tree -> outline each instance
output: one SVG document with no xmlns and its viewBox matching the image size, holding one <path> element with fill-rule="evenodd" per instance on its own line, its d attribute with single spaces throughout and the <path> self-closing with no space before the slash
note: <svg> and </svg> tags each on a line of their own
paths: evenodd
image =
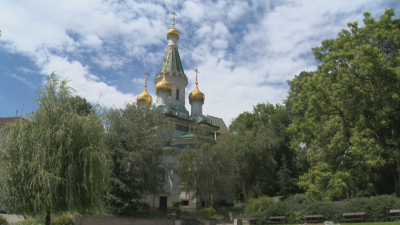
<svg viewBox="0 0 400 225">
<path fill-rule="evenodd" d="M 230 164 L 231 163 L 229 149 L 225 147 L 226 143 L 223 136 L 216 144 L 214 139 L 213 130 L 207 125 L 198 124 L 193 127 L 195 138 L 195 148 L 186 147 L 178 156 L 179 164 L 179 178 L 181 186 L 181 191 L 184 191 L 192 197 L 198 197 L 206 200 L 206 204 L 212 203 L 216 200 L 215 195 L 220 196 L 225 196 L 231 194 L 231 188 L 232 172 Z"/>
<path fill-rule="evenodd" d="M 77 114 L 81 116 L 85 116 L 89 114 L 89 113 L 93 113 L 95 112 L 92 105 L 84 98 L 81 97 L 77 95 L 75 97 L 71 97 L 70 99 L 71 103 L 70 104 L 72 105 L 73 109 Z"/>
<path fill-rule="evenodd" d="M 260 138 L 267 141 L 266 145 L 268 150 L 264 151 L 260 154 L 253 157 L 249 158 L 250 162 L 248 164 L 250 170 L 255 174 L 260 174 L 260 178 L 251 178 L 255 180 L 250 181 L 250 190 L 249 194 L 255 197 L 263 194 L 272 196 L 277 194 L 280 190 L 278 182 L 278 171 L 284 164 L 282 160 L 284 154 L 286 158 L 286 168 L 290 171 L 294 171 L 289 174 L 292 179 L 298 176 L 297 171 L 295 157 L 295 153 L 291 148 L 290 142 L 292 138 L 290 133 L 287 130 L 292 122 L 292 113 L 286 105 L 278 104 L 274 105 L 269 103 L 262 103 L 254 106 L 252 112 L 245 112 L 239 115 L 236 119 L 232 121 L 230 128 L 232 143 L 236 143 L 235 138 L 241 142 Z M 270 162 L 269 157 L 273 157 L 274 167 L 266 167 L 264 172 L 259 169 L 264 167 L 263 162 Z M 238 151 L 238 153 L 244 150 L 249 151 L 256 148 L 251 147 L 246 149 L 232 147 Z M 244 158 L 253 155 L 247 152 L 243 159 L 240 153 L 238 160 L 242 160 L 242 165 Z M 248 142 L 248 146 L 254 146 L 254 142 Z M 290 193 L 295 193 L 298 189 L 293 189 Z M 236 186 L 239 190 L 243 190 L 243 184 L 242 187 Z M 243 136 L 248 139 L 242 140 Z M 239 147 L 242 144 L 238 143 Z M 268 181 L 263 179 L 268 178 Z"/>
<path fill-rule="evenodd" d="M 162 163 L 163 158 L 169 151 L 162 151 L 167 138 L 174 131 L 174 125 L 160 112 L 153 108 L 133 103 L 126 103 L 124 108 L 116 109 L 110 109 L 105 112 L 106 130 L 106 143 L 110 151 L 112 164 L 111 169 L 111 178 L 110 189 L 107 198 L 108 206 L 112 212 L 122 213 L 128 210 L 135 210 L 141 199 L 147 195 L 156 193 L 162 189 L 165 183 L 168 170 Z"/>
<path fill-rule="evenodd" d="M 378 22 L 368 13 L 364 14 L 364 27 L 359 27 L 357 22 L 348 23 L 349 30 L 342 30 L 336 39 L 322 41 L 322 46 L 313 49 L 314 56 L 320 64 L 315 75 L 296 77 L 291 83 L 291 91 L 289 95 L 295 116 L 293 124 L 290 129 L 296 141 L 293 147 L 297 148 L 301 145 L 305 145 L 307 150 L 307 157 L 312 167 L 309 173 L 301 177 L 302 186 L 307 192 L 311 191 L 312 180 L 319 174 L 333 174 L 328 176 L 328 183 L 339 183 L 348 190 L 336 191 L 333 185 L 324 185 L 318 190 L 331 192 L 331 197 L 342 197 L 353 191 L 366 190 L 371 194 L 383 191 L 376 188 L 381 183 L 386 182 L 387 186 L 392 186 L 392 190 L 400 194 L 400 153 L 399 149 L 400 137 L 400 76 L 399 57 L 400 39 L 400 19 L 393 19 L 394 9 L 388 9 Z M 346 179 L 342 179 L 341 174 L 345 174 Z M 310 173 L 316 174 L 311 177 Z"/>
<path fill-rule="evenodd" d="M 287 163 L 285 157 L 285 155 L 283 155 L 281 160 L 283 164 L 277 174 L 278 176 L 278 185 L 280 190 L 277 194 L 281 195 L 281 199 L 282 199 L 286 198 L 289 194 L 294 192 L 296 190 L 297 184 L 298 179 L 296 178 L 291 177 L 292 171 L 287 167 Z"/>
<path fill-rule="evenodd" d="M 96 114 L 89 114 L 84 117 L 77 115 L 70 103 L 72 89 L 67 86 L 67 81 L 58 79 L 53 72 L 48 78 L 45 86 L 37 91 L 36 102 L 38 106 L 35 112 L 29 115 L 28 121 L 19 121 L 3 128 L 1 132 L 3 136 L 0 140 L 0 194 L 2 198 L 2 207 L 27 215 L 35 216 L 39 213 L 46 214 L 46 225 L 50 224 L 50 213 L 59 213 L 67 211 L 85 213 L 92 213 L 103 206 L 103 201 L 108 171 L 106 160 L 106 149 L 104 145 L 103 136 L 104 131 L 102 122 Z"/>
</svg>

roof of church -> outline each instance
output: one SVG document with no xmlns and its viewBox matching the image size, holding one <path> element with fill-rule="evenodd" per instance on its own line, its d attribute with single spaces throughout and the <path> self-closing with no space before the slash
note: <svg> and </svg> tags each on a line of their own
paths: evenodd
<svg viewBox="0 0 400 225">
<path fill-rule="evenodd" d="M 174 72 L 179 73 L 185 76 L 186 78 L 186 75 L 185 75 L 181 61 L 178 50 L 177 48 L 172 48 L 168 47 L 165 56 L 166 59 L 168 59 L 168 62 L 166 70 L 167 74 L 169 72 Z M 164 70 L 164 67 L 166 62 L 163 62 L 160 69 L 159 74 L 163 74 Z"/>
<path fill-rule="evenodd" d="M 213 116 L 207 115 L 207 117 L 210 121 L 211 119 L 213 123 L 213 125 L 218 126 L 219 126 L 219 130 L 217 130 L 217 132 L 223 134 L 227 134 L 229 131 L 227 127 L 222 118 L 215 117 Z"/>
<path fill-rule="evenodd" d="M 26 119 L 21 117 L 3 117 L 5 118 L 0 118 L 0 126 L 8 124 L 17 120 L 22 119 L 24 121 L 26 121 Z"/>
</svg>

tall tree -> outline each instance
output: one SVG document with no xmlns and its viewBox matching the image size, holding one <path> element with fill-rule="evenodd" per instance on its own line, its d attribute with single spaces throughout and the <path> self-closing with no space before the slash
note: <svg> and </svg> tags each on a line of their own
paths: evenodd
<svg viewBox="0 0 400 225">
<path fill-rule="evenodd" d="M 300 184 L 311 196 L 312 180 L 319 174 L 325 174 L 328 179 L 327 183 L 336 185 L 323 185 L 319 190 L 331 193 L 330 197 L 346 196 L 349 191 L 366 190 L 370 193 L 379 193 L 377 186 L 389 174 L 393 175 L 389 181 L 389 185 L 396 184 L 392 190 L 400 194 L 400 153 L 399 149 L 400 137 L 400 75 L 400 51 L 400 19 L 393 19 L 394 9 L 388 9 L 378 22 L 368 13 L 364 14 L 364 27 L 359 27 L 357 22 L 348 23 L 349 30 L 342 30 L 336 39 L 322 41 L 322 46 L 313 49 L 314 56 L 320 64 L 314 76 L 296 77 L 292 84 L 299 85 L 295 93 L 289 93 L 289 99 L 293 99 L 292 104 L 296 117 L 290 129 L 295 137 L 296 141 L 295 147 L 306 145 L 308 159 L 312 166 L 311 175 L 302 176 Z"/>
<path fill-rule="evenodd" d="M 74 110 L 77 114 L 81 116 L 85 116 L 89 114 L 89 113 L 93 113 L 95 112 L 92 105 L 84 98 L 81 97 L 77 95 L 74 97 L 72 97 L 70 98 L 71 104 Z"/>
<path fill-rule="evenodd" d="M 198 197 L 206 200 L 207 205 L 217 200 L 215 195 L 222 197 L 232 194 L 231 182 L 233 177 L 229 147 L 227 147 L 225 137 L 223 137 L 216 143 L 214 139 L 214 132 L 209 126 L 196 124 L 194 127 L 195 143 L 195 148 L 185 148 L 178 157 L 179 162 L 179 178 L 181 186 L 181 190 L 187 193 L 193 197 Z"/>
<path fill-rule="evenodd" d="M 3 207 L 22 214 L 34 216 L 38 213 L 47 214 L 46 225 L 50 224 L 50 213 L 59 213 L 67 211 L 85 213 L 91 213 L 103 206 L 104 193 L 107 179 L 108 169 L 106 161 L 106 150 L 103 140 L 104 131 L 102 122 L 97 115 L 92 114 L 82 117 L 76 113 L 70 103 L 72 89 L 67 86 L 66 80 L 59 80 L 53 72 L 48 78 L 45 86 L 37 91 L 36 102 L 38 106 L 35 112 L 30 115 L 27 121 L 14 123 L 3 128 L 1 132 L 3 136 L 0 140 L 0 194 L 2 198 L 1 203 Z"/>
<path fill-rule="evenodd" d="M 107 197 L 108 205 L 113 212 L 122 213 L 128 210 L 134 210 L 141 199 L 150 194 L 156 193 L 162 189 L 164 185 L 168 170 L 162 163 L 163 158 L 169 152 L 161 150 L 164 146 L 166 139 L 174 130 L 174 126 L 167 117 L 160 112 L 153 108 L 145 105 L 137 105 L 134 103 L 126 103 L 124 107 L 119 109 L 110 109 L 105 112 L 106 130 L 106 142 L 110 152 L 112 164 L 111 171 L 111 181 L 109 193 Z"/>
<path fill-rule="evenodd" d="M 286 166 L 289 172 L 291 170 L 290 177 L 292 178 L 297 177 L 296 169 L 295 156 L 294 151 L 290 148 L 291 136 L 286 129 L 292 124 L 292 114 L 286 105 L 278 104 L 274 105 L 269 103 L 263 103 L 254 106 L 252 112 L 245 112 L 239 115 L 232 123 L 230 127 L 231 138 L 241 140 L 243 143 L 242 137 L 245 137 L 253 141 L 247 144 L 251 146 L 257 143 L 258 138 L 263 139 L 269 143 L 265 144 L 267 151 L 260 154 L 261 157 L 254 157 L 249 165 L 255 173 L 266 173 L 269 175 L 261 175 L 261 177 L 269 178 L 268 181 L 261 183 L 255 182 L 249 190 L 254 189 L 247 194 L 258 196 L 263 194 L 268 195 L 276 195 L 280 190 L 278 182 L 277 184 L 279 170 L 283 165 L 283 154 L 286 158 Z M 266 167 L 264 171 L 260 171 L 259 168 L 263 168 L 263 162 L 270 161 L 269 156 L 276 164 L 276 166 L 270 167 Z M 244 148 L 231 147 L 237 150 L 239 154 Z M 243 184 L 241 189 L 237 186 L 238 190 L 243 190 Z M 256 178 L 262 182 L 263 178 Z M 245 150 L 248 150 L 254 149 L 250 147 Z M 234 139 L 230 143 L 236 143 Z M 291 192 L 297 192 L 294 188 Z M 238 160 L 240 160 L 240 154 Z"/>
</svg>

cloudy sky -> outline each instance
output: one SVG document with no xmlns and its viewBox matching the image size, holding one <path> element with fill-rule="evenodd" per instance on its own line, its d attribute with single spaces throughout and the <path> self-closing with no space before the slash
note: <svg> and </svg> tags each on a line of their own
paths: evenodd
<svg viewBox="0 0 400 225">
<path fill-rule="evenodd" d="M 153 75 L 150 79 L 148 90 L 155 100 L 154 76 L 160 68 L 167 46 L 166 31 L 172 27 L 172 11 L 177 12 L 176 27 L 180 32 L 179 50 L 184 69 L 189 81 L 186 91 L 186 96 L 194 89 L 195 77 L 194 68 L 199 68 L 199 88 L 206 96 L 203 113 L 224 119 L 227 124 L 240 113 L 252 110 L 253 105 L 264 102 L 279 103 L 287 96 L 288 87 L 286 82 L 302 71 L 316 70 L 317 65 L 310 48 L 319 46 L 322 40 L 335 38 L 340 30 L 347 28 L 347 23 L 357 21 L 362 24 L 363 12 L 369 11 L 377 20 L 387 8 L 394 8 L 397 12 L 396 17 L 400 16 L 400 0 L 299 0 L 295 1 L 275 0 L 187 0 L 150 0 L 146 1 L 120 0 L 71 0 L 65 1 L 43 0 L 0 0 L 0 29 L 2 33 L 0 40 L 0 117 L 11 117 L 16 115 L 15 111 L 32 112 L 36 107 L 34 100 L 37 88 L 43 85 L 47 76 L 53 71 L 61 77 L 68 78 L 77 95 L 84 97 L 93 103 L 121 107 L 127 101 L 134 101 L 137 95 L 142 92 L 145 78 L 144 72 L 148 71 Z M 185 106 L 190 110 L 188 99 Z"/>
</svg>

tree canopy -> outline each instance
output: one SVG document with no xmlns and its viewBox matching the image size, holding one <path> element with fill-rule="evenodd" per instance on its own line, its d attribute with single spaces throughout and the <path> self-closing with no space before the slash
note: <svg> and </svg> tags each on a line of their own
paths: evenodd
<svg viewBox="0 0 400 225">
<path fill-rule="evenodd" d="M 400 19 L 393 19 L 394 9 L 388 9 L 377 22 L 368 12 L 364 14 L 364 26 L 360 28 L 356 22 L 348 23 L 349 30 L 342 30 L 336 39 L 325 40 L 320 47 L 313 48 L 313 52 L 319 64 L 316 73 L 304 72 L 289 82 L 290 88 L 288 100 L 292 108 L 294 116 L 293 125 L 289 128 L 295 139 L 292 145 L 294 149 L 305 149 L 308 160 L 312 167 L 308 173 L 301 177 L 299 184 L 306 192 L 309 198 L 318 200 L 325 196 L 329 198 L 346 196 L 352 193 L 369 194 L 385 192 L 390 194 L 390 187 L 400 195 L 400 153 L 399 149 L 400 115 L 400 98 L 399 94 L 400 82 Z M 386 183 L 386 187 L 382 187 L 382 183 Z"/>
<path fill-rule="evenodd" d="M 110 109 L 105 112 L 106 130 L 105 136 L 106 142 L 109 149 L 112 163 L 111 168 L 111 172 L 110 189 L 107 198 L 108 206 L 113 212 L 122 213 L 128 210 L 134 210 L 141 199 L 150 194 L 156 193 L 163 188 L 167 176 L 168 168 L 162 165 L 163 156 L 168 152 L 161 149 L 165 146 L 166 138 L 174 131 L 174 126 L 165 115 L 151 107 L 127 102 L 123 108 L 117 109 Z"/>
<path fill-rule="evenodd" d="M 102 122 L 96 114 L 89 114 L 82 116 L 76 113 L 71 103 L 71 89 L 65 80 L 59 80 L 53 72 L 48 78 L 44 87 L 38 89 L 36 101 L 38 106 L 35 112 L 30 114 L 27 121 L 19 121 L 2 128 L 1 132 L 3 136 L 0 140 L 0 191 L 2 207 L 20 213 L 33 216 L 47 211 L 53 213 L 59 213 L 67 211 L 85 213 L 92 213 L 103 206 L 104 193 L 108 175 L 107 154 L 103 139 L 104 128 Z"/>
</svg>

